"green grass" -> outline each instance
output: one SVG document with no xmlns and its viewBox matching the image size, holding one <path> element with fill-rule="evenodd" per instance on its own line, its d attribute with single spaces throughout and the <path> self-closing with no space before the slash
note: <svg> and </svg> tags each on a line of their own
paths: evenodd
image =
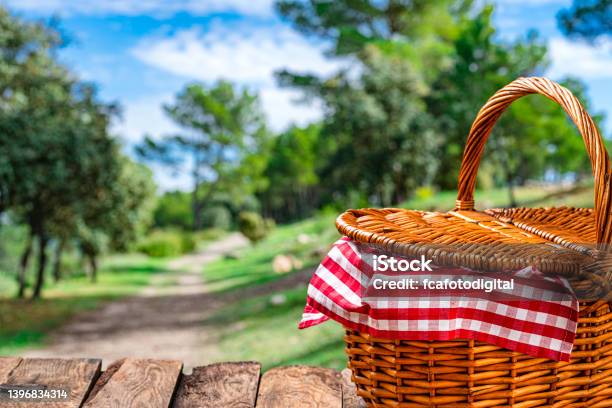
<svg viewBox="0 0 612 408">
<path fill-rule="evenodd" d="M 247 297 L 225 308 L 215 315 L 211 321 L 220 329 L 220 361 L 239 360 L 256 360 L 262 363 L 264 370 L 275 366 L 295 364 L 306 364 L 343 369 L 346 365 L 346 359 L 343 352 L 343 328 L 337 323 L 332 321 L 304 330 L 298 330 L 297 326 L 305 304 L 306 287 L 303 283 L 291 288 L 260 296 Z"/>
<path fill-rule="evenodd" d="M 0 355 L 8 355 L 17 354 L 25 348 L 40 346 L 44 341 L 47 333 L 58 327 L 78 312 L 95 309 L 110 300 L 133 294 L 148 285 L 153 275 L 164 270 L 162 261 L 154 260 L 138 255 L 108 257 L 102 264 L 97 283 L 93 284 L 85 277 L 73 277 L 57 284 L 50 284 L 46 286 L 43 299 L 35 301 L 13 299 L 9 297 L 13 292 L 4 292 L 0 299 Z"/>
<path fill-rule="evenodd" d="M 213 262 L 206 267 L 205 278 L 211 288 L 216 291 L 227 290 L 232 290 L 265 283 L 278 279 L 279 275 L 273 272 L 271 266 L 274 257 L 279 254 L 292 255 L 302 261 L 305 267 L 315 265 L 320 259 L 316 249 L 323 250 L 339 236 L 334 228 L 334 215 L 323 215 L 292 224 L 279 226 L 263 241 L 242 251 L 238 259 L 223 259 Z M 298 242 L 297 237 L 301 234 L 306 234 L 311 238 L 311 242 L 303 244 Z"/>
<path fill-rule="evenodd" d="M 560 206 L 593 207 L 593 195 L 592 186 L 587 185 L 569 188 L 566 190 L 555 187 L 528 186 L 516 188 L 515 195 L 519 206 Z M 433 194 L 424 194 L 411 199 L 399 206 L 403 208 L 426 210 L 447 211 L 453 209 L 457 195 L 457 191 L 443 191 Z M 475 202 L 478 209 L 508 206 L 509 200 L 508 188 L 497 188 L 482 191 L 478 190 L 475 193 Z"/>
<path fill-rule="evenodd" d="M 220 361 L 233 360 L 259 360 L 265 369 L 280 365 L 295 364 L 310 364 L 340 369 L 346 365 L 342 342 L 343 329 L 335 321 L 301 331 L 297 329 L 305 303 L 309 274 L 294 272 L 287 274 L 278 274 L 273 271 L 272 262 L 277 254 L 291 255 L 302 261 L 305 267 L 314 266 L 320 261 L 321 255 L 338 236 L 334 226 L 334 215 L 321 215 L 302 222 L 279 226 L 263 241 L 242 251 L 238 259 L 221 259 L 205 267 L 204 276 L 210 287 L 218 292 L 235 295 L 237 299 L 214 315 L 210 322 L 219 331 L 221 355 L 215 358 Z M 301 234 L 307 234 L 312 240 L 307 243 L 300 243 L 297 238 Z"/>
</svg>

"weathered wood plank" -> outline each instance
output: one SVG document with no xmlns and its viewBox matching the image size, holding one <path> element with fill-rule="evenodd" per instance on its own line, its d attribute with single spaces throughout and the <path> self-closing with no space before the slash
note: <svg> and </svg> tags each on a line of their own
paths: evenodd
<svg viewBox="0 0 612 408">
<path fill-rule="evenodd" d="M 173 407 L 178 408 L 216 408 L 220 407 L 235 408 L 254 408 L 256 400 L 260 374 L 261 364 L 254 362 L 237 362 L 233 363 L 223 363 L 194 368 L 192 374 L 183 377 L 178 388 Z"/>
<path fill-rule="evenodd" d="M 51 408 L 67 408 L 79 407 L 84 400 L 91 387 L 100 373 L 101 361 L 97 359 L 23 359 L 17 366 L 8 373 L 7 377 L 0 386 L 0 405 L 4 408 L 21 408 L 32 406 Z M 39 392 L 49 391 L 49 395 L 55 394 L 57 398 L 29 399 L 9 399 L 9 390 L 20 389 Z M 62 390 L 66 392 L 66 399 L 58 392 Z"/>
<path fill-rule="evenodd" d="M 6 382 L 11 371 L 18 366 L 22 359 L 18 357 L 0 357 L 0 385 Z"/>
<path fill-rule="evenodd" d="M 98 393 L 108 382 L 124 363 L 126 359 L 123 358 L 112 363 L 103 371 L 89 393 L 87 397 L 86 402 L 88 402 L 94 398 Z"/>
<path fill-rule="evenodd" d="M 352 374 L 350 369 L 347 368 L 341 371 L 342 381 L 342 388 L 343 408 L 366 408 L 365 402 L 362 398 L 357 395 L 355 385 L 351 379 Z"/>
<path fill-rule="evenodd" d="M 113 372 L 100 378 L 99 383 L 95 385 L 92 395 L 83 406 L 86 408 L 169 408 L 182 368 L 181 361 L 169 360 L 135 359 L 129 358 L 118 364 L 114 364 Z"/>
<path fill-rule="evenodd" d="M 342 408 L 342 390 L 340 373 L 331 369 L 301 366 L 291 366 L 272 369 L 264 374 L 260 382 L 259 391 L 256 407 L 261 408 L 297 407 L 304 408 L 310 407 L 317 408 Z"/>
</svg>

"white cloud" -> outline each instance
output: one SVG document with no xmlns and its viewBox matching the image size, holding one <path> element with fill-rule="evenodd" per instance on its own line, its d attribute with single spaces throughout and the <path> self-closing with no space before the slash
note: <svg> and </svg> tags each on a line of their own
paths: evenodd
<svg viewBox="0 0 612 408">
<path fill-rule="evenodd" d="M 221 78 L 252 84 L 270 83 L 273 79 L 273 73 L 280 68 L 325 74 L 335 71 L 339 64 L 331 62 L 322 55 L 322 46 L 313 44 L 287 26 L 279 25 L 254 27 L 249 25 L 229 26 L 217 21 L 205 32 L 197 28 L 183 30 L 170 37 L 156 37 L 144 39 L 132 50 L 132 54 L 140 60 L 150 65 L 177 75 L 204 81 L 211 81 Z"/>
<path fill-rule="evenodd" d="M 87 1 L 43 0 L 5 0 L 4 4 L 14 10 L 39 14 L 59 13 L 63 15 L 125 15 L 130 16 L 150 14 L 155 16 L 166 17 L 181 12 L 187 12 L 197 15 L 204 15 L 219 12 L 234 12 L 242 14 L 258 16 L 269 16 L 273 14 L 273 0 L 109 0 Z"/>
<path fill-rule="evenodd" d="M 321 118 L 322 112 L 322 108 L 319 101 L 311 101 L 307 104 L 303 103 L 298 103 L 301 95 L 300 91 L 287 89 L 281 89 L 277 87 L 272 86 L 260 89 L 261 100 L 263 108 L 267 115 L 270 128 L 276 131 L 282 131 L 292 124 L 302 126 L 316 121 Z"/>
<path fill-rule="evenodd" d="M 554 78 L 558 78 L 567 75 L 571 75 L 579 78 L 588 79 L 593 79 L 612 78 L 612 42 L 608 41 L 602 42 L 596 45 L 592 45 L 581 42 L 571 41 L 561 37 L 551 38 L 549 45 L 549 55 L 553 64 L 547 74 Z"/>
<path fill-rule="evenodd" d="M 291 124 L 304 125 L 320 118 L 322 110 L 318 102 L 306 104 L 296 102 L 300 96 L 300 91 L 278 88 L 274 78 L 274 72 L 282 68 L 325 75 L 335 72 L 340 66 L 341 62 L 332 62 L 323 57 L 321 45 L 312 44 L 285 26 L 251 26 L 229 27 L 216 21 L 207 32 L 197 29 L 186 29 L 169 36 L 160 35 L 143 39 L 130 51 L 137 59 L 154 68 L 191 80 L 196 80 L 209 83 L 222 78 L 247 86 L 260 93 L 262 105 L 271 128 L 278 132 Z M 115 126 L 116 132 L 123 135 L 128 145 L 133 145 L 141 140 L 145 132 L 156 137 L 180 130 L 163 113 L 161 105 L 173 101 L 173 93 L 167 93 L 139 99 L 123 101 L 125 108 L 123 121 Z M 157 181 L 163 190 L 181 189 L 189 190 L 190 178 L 184 173 L 174 174 L 161 166 L 152 166 Z"/>
<path fill-rule="evenodd" d="M 313 73 L 319 75 L 328 75 L 340 68 L 343 62 L 331 61 L 324 57 L 322 45 L 311 43 L 288 27 L 280 25 L 268 26 L 229 26 L 216 22 L 205 32 L 197 28 L 182 30 L 171 36 L 157 36 L 144 39 L 130 52 L 140 61 L 164 71 L 192 80 L 211 82 L 222 78 L 244 85 L 260 92 L 264 109 L 274 130 L 282 129 L 291 123 L 303 124 L 319 118 L 321 110 L 317 104 L 304 105 L 294 103 L 299 95 L 296 91 L 277 88 L 273 73 L 283 68 L 293 71 Z"/>
</svg>

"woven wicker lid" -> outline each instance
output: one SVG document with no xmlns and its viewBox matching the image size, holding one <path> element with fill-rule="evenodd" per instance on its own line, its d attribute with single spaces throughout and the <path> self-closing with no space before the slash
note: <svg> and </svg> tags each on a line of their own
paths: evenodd
<svg viewBox="0 0 612 408">
<path fill-rule="evenodd" d="M 540 225 L 521 218 L 517 219 L 518 226 L 509 218 L 510 210 L 430 212 L 395 208 L 371 209 L 348 210 L 337 218 L 336 225 L 340 232 L 356 241 L 372 244 L 392 253 L 405 256 L 425 256 L 440 265 L 463 266 L 475 269 L 492 271 L 515 270 L 528 266 L 537 266 L 541 271 L 558 273 L 568 276 L 576 276 L 582 269 L 582 265 L 592 262 L 594 247 L 587 242 L 575 242 L 568 239 L 577 237 L 573 230 L 560 229 L 560 235 L 553 234 L 555 223 Z M 594 234 L 592 210 L 561 207 L 563 208 L 529 209 L 533 212 L 557 213 L 571 218 L 578 229 L 586 229 L 584 236 L 592 238 Z M 519 214 L 524 215 L 524 209 L 513 209 Z"/>
<path fill-rule="evenodd" d="M 450 212 L 430 212 L 397 208 L 349 210 L 339 216 L 336 223 L 339 232 L 354 240 L 375 245 L 399 255 L 412 256 L 424 255 L 441 265 L 463 266 L 481 270 L 513 270 L 527 266 L 535 266 L 544 272 L 553 272 L 572 278 L 576 286 L 584 287 L 583 282 L 588 280 L 588 285 L 608 291 L 612 275 L 609 271 L 601 272 L 601 261 L 612 238 L 612 206 L 610 161 L 602 139 L 593 121 L 569 90 L 545 78 L 518 78 L 492 96 L 478 113 L 467 140 L 459 175 L 457 207 Z M 522 96 L 535 93 L 543 95 L 557 102 L 575 123 L 584 141 L 591 161 L 595 184 L 594 209 L 564 207 L 497 209 L 478 211 L 474 209 L 474 191 L 477 171 L 486 141 L 497 119 L 512 102 Z"/>
</svg>

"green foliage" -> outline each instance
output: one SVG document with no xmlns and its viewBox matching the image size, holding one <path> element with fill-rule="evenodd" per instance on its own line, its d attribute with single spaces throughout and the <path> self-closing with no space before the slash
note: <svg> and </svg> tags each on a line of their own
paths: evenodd
<svg viewBox="0 0 612 408">
<path fill-rule="evenodd" d="M 212 241 L 220 239 L 226 235 L 227 231 L 216 229 L 205 229 L 200 231 L 194 232 L 193 235 L 197 242 L 201 242 Z"/>
<path fill-rule="evenodd" d="M 230 212 L 226 207 L 222 206 L 212 206 L 203 210 L 202 219 L 202 226 L 205 228 L 211 228 L 223 230 L 229 230 L 231 226 L 232 222 L 232 216 Z"/>
<path fill-rule="evenodd" d="M 406 35 L 412 39 L 422 39 L 426 37 L 451 35 L 454 28 L 453 23 L 454 17 L 467 11 L 472 1 L 434 0 L 415 0 L 407 2 L 360 0 L 338 0 L 334 1 L 324 0 L 281 0 L 276 3 L 277 11 L 294 25 L 296 29 L 306 34 L 323 38 L 333 45 L 332 51 L 334 55 L 356 54 L 362 51 L 366 45 Z"/>
<path fill-rule="evenodd" d="M 433 188 L 429 186 L 424 186 L 426 187 L 420 187 L 416 189 L 415 194 L 415 199 L 420 200 L 426 200 L 432 198 L 435 194 L 435 192 Z"/>
<path fill-rule="evenodd" d="M 354 187 L 376 204 L 387 206 L 409 197 L 416 187 L 431 180 L 436 167 L 435 150 L 439 143 L 439 137 L 432 130 L 432 121 L 422 100 L 426 88 L 411 62 L 394 55 L 388 56 L 375 46 L 369 46 L 363 51 L 361 76 L 355 82 L 347 76 L 342 75 L 327 81 L 322 88 L 323 97 L 332 114 L 325 119 L 324 133 L 327 140 L 335 140 L 328 148 L 329 161 L 322 171 L 333 194 L 348 197 Z"/>
<path fill-rule="evenodd" d="M 131 243 L 135 242 L 142 236 L 152 223 L 153 213 L 156 203 L 155 193 L 156 189 L 151 170 L 145 166 L 134 162 L 122 155 L 120 161 L 121 170 L 110 191 L 104 196 L 107 200 L 105 207 L 100 205 L 101 197 L 97 200 L 92 212 L 85 220 L 87 226 L 98 230 L 107 235 L 110 241 L 111 250 L 127 250 Z"/>
<path fill-rule="evenodd" d="M 191 229 L 193 225 L 193 214 L 191 206 L 191 198 L 189 193 L 178 191 L 164 193 L 158 200 L 154 213 L 154 226 L 161 228 L 174 227 L 186 230 Z"/>
<path fill-rule="evenodd" d="M 317 204 L 316 192 L 317 186 L 321 183 L 317 171 L 323 161 L 319 151 L 321 146 L 321 125 L 311 125 L 304 128 L 292 127 L 274 138 L 271 143 L 269 160 L 264 174 L 268 181 L 268 187 L 259 194 L 266 212 L 278 220 L 294 219 L 310 215 Z"/>
<path fill-rule="evenodd" d="M 196 239 L 193 233 L 182 231 L 169 229 L 163 230 L 158 229 L 151 232 L 144 238 L 140 242 L 137 247 L 138 251 L 155 258 L 170 257 L 176 256 L 191 252 L 196 248 Z"/>
<path fill-rule="evenodd" d="M 276 228 L 276 223 L 274 220 L 274 219 L 269 218 L 265 218 L 264 221 L 264 226 L 265 230 L 269 233 L 270 232 Z"/>
<path fill-rule="evenodd" d="M 76 239 L 95 265 L 94 257 L 103 249 L 103 242 L 108 241 L 113 248 L 125 248 L 147 226 L 152 208 L 150 199 L 154 190 L 150 171 L 131 162 L 120 153 L 120 147 L 109 131 L 111 122 L 118 113 L 117 105 L 102 102 L 98 99 L 95 86 L 80 81 L 56 60 L 54 48 L 60 44 L 59 33 L 44 25 L 26 22 L 9 14 L 5 9 L 0 8 L 0 92 L 3 96 L 0 106 L 0 213 L 9 210 L 29 227 L 29 233 L 38 246 L 38 265 L 33 297 L 39 297 L 43 286 L 47 247 L 53 238 L 63 243 Z M 25 277 L 22 272 L 19 276 L 21 296 L 25 283 Z M 26 250 L 23 257 L 27 261 L 30 250 Z"/>
<path fill-rule="evenodd" d="M 192 252 L 196 249 L 197 243 L 196 235 L 194 233 L 182 231 L 180 235 L 181 239 L 181 254 L 191 253 Z"/>
<path fill-rule="evenodd" d="M 270 231 L 275 226 L 268 222 L 257 213 L 244 211 L 239 214 L 238 225 L 240 232 L 254 244 L 255 244 L 265 238 Z"/>
<path fill-rule="evenodd" d="M 493 93 L 517 77 L 537 74 L 547 67 L 545 43 L 533 31 L 513 41 L 499 40 L 492 22 L 493 6 L 475 2 L 442 0 L 400 2 L 363 0 L 330 2 L 323 0 L 296 1 L 285 0 L 277 2 L 278 11 L 304 34 L 325 39 L 332 47 L 328 53 L 333 56 L 350 55 L 359 67 L 326 78 L 283 71 L 277 75 L 281 84 L 301 89 L 306 97 L 318 97 L 325 103 L 325 116 L 316 158 L 319 164 L 314 170 L 320 185 L 310 201 L 321 207 L 340 199 L 344 206 L 391 205 L 409 198 L 418 187 L 430 185 L 443 189 L 455 189 L 465 140 L 478 110 Z M 542 179 L 547 173 L 562 178 L 569 174 L 582 175 L 588 163 L 586 156 L 577 149 L 580 142 L 562 110 L 542 97 L 534 97 L 516 102 L 502 117 L 495 127 L 482 164 L 482 178 L 494 186 L 507 185 L 512 189 L 530 179 Z M 582 85 L 571 79 L 566 85 L 577 90 L 580 100 L 587 101 Z M 275 206 L 290 205 L 292 200 L 276 196 Z"/>
</svg>

